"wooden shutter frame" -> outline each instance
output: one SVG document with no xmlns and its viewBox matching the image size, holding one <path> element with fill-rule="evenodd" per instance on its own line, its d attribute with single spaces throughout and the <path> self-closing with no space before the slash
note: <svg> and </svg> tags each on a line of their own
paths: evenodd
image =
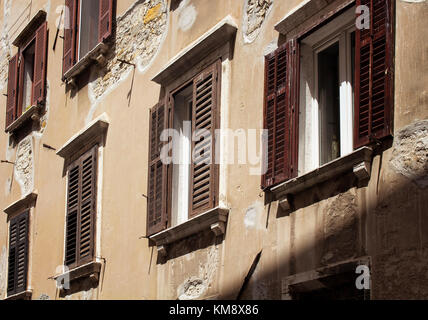
<svg viewBox="0 0 428 320">
<path fill-rule="evenodd" d="M 66 8 L 69 8 L 70 18 L 69 16 L 70 29 L 66 29 L 64 25 L 63 57 L 63 70 L 62 72 L 64 80 L 64 76 L 69 69 L 75 64 L 76 55 L 77 47 L 76 49 L 77 26 L 77 0 L 65 0 L 65 4 Z M 70 48 L 68 48 L 68 40 L 70 44 Z"/>
<path fill-rule="evenodd" d="M 160 141 L 159 120 L 160 112 L 164 111 L 163 120 L 163 129 L 168 128 L 168 122 L 170 109 L 164 99 L 160 99 L 162 100 L 150 110 L 149 121 L 149 138 L 148 177 L 147 186 L 148 190 L 147 213 L 147 235 L 150 236 L 165 230 L 168 226 L 167 197 L 167 188 L 168 166 L 161 162 L 161 150 L 166 143 Z M 154 222 L 156 219 L 156 203 L 157 177 L 159 166 L 161 166 L 161 187 L 160 189 L 161 195 L 160 221 Z"/>
<path fill-rule="evenodd" d="M 99 20 L 98 41 L 99 43 L 104 42 L 112 35 L 113 25 L 113 21 L 114 1 L 112 0 L 99 0 Z M 108 8 L 105 13 L 104 11 L 103 13 L 103 8 Z M 106 21 L 107 25 L 104 24 L 104 21 Z"/>
<path fill-rule="evenodd" d="M 46 81 L 48 41 L 48 24 L 46 20 L 38 29 L 35 34 L 35 51 L 34 70 L 32 94 L 32 104 L 36 105 L 44 103 L 46 96 Z"/>
<path fill-rule="evenodd" d="M 86 151 L 70 164 L 67 170 L 69 179 L 72 170 L 78 167 L 78 194 L 77 198 L 78 198 L 76 206 L 70 207 L 69 204 L 70 199 L 69 180 L 67 186 L 67 204 L 65 252 L 64 253 L 65 258 L 64 260 L 64 264 L 71 268 L 77 267 L 89 262 L 93 261 L 95 256 L 96 226 L 97 202 L 97 192 L 98 170 L 98 154 L 99 146 L 97 144 Z M 92 157 L 92 170 L 93 174 L 91 184 L 92 193 L 91 200 L 91 204 L 90 249 L 90 254 L 82 258 L 80 253 L 81 249 L 82 220 L 82 191 L 83 185 L 82 181 L 83 177 L 83 163 L 88 157 Z M 71 213 L 76 212 L 75 251 L 75 259 L 73 262 L 67 261 L 67 252 L 69 233 L 68 219 Z"/>
<path fill-rule="evenodd" d="M 8 296 L 16 294 L 22 292 L 26 291 L 27 287 L 28 272 L 29 238 L 29 211 L 25 211 L 27 212 L 22 213 L 10 220 L 9 237 L 9 252 L 8 273 L 8 277 L 7 292 Z M 21 287 L 18 287 L 18 282 L 19 260 L 19 247 L 24 243 L 24 260 L 22 261 L 23 265 L 23 283 Z M 14 245 L 12 247 L 11 240 L 12 225 L 16 225 L 16 240 Z M 15 252 L 14 271 L 10 270 L 10 256 L 13 249 Z M 24 221 L 25 229 L 25 235 L 24 239 L 20 240 L 19 236 L 21 232 L 21 225 L 20 227 L 22 221 Z M 9 282 L 12 272 L 14 279 L 13 284 L 13 288 L 9 287 Z"/>
<path fill-rule="evenodd" d="M 18 97 L 18 90 L 19 68 L 19 53 L 11 58 L 9 62 L 8 79 L 7 97 L 6 110 L 6 116 L 5 125 L 6 129 L 11 125 L 16 118 L 17 111 Z"/>
<path fill-rule="evenodd" d="M 357 6 L 363 4 L 370 6 L 370 30 L 366 31 L 356 30 L 355 65 L 355 80 L 354 141 L 354 148 L 357 149 L 362 146 L 367 145 L 375 141 L 392 135 L 392 120 L 394 97 L 394 27 L 395 6 L 394 1 L 389 0 L 385 0 L 385 19 L 384 30 L 375 30 L 374 25 L 374 0 L 357 0 Z M 373 98 L 376 92 L 373 92 L 373 73 L 374 43 L 385 36 L 385 70 L 386 75 L 384 81 L 384 115 L 383 128 L 373 132 Z M 365 46 L 369 46 L 369 73 L 368 112 L 367 134 L 363 134 L 360 127 L 361 115 L 361 67 L 360 63 L 361 55 L 361 51 Z"/>
<path fill-rule="evenodd" d="M 265 56 L 264 103 L 264 129 L 269 130 L 270 125 L 273 125 L 272 142 L 273 149 L 271 159 L 269 159 L 269 143 L 265 146 L 263 152 L 267 155 L 263 158 L 269 162 L 263 166 L 268 170 L 262 177 L 261 185 L 263 190 L 265 190 L 290 179 L 297 176 L 298 146 L 298 116 L 299 78 L 299 60 L 298 55 L 299 49 L 296 39 L 292 39 L 279 47 L 273 52 Z M 284 146 L 282 162 L 285 169 L 279 174 L 276 169 L 277 147 L 276 139 L 278 134 L 277 131 L 277 109 L 279 98 L 283 95 L 285 95 L 283 103 L 285 103 L 285 121 L 288 122 L 284 127 Z M 281 54 L 285 54 L 286 60 L 285 85 L 278 88 L 278 58 Z M 274 89 L 270 93 L 268 87 L 269 79 L 271 76 L 269 68 L 273 59 L 273 81 Z M 273 124 L 268 123 L 268 113 L 269 105 L 273 100 Z M 272 177 L 268 177 L 270 171 Z"/>
<path fill-rule="evenodd" d="M 218 60 L 209 66 L 204 70 L 193 78 L 193 92 L 192 115 L 192 137 L 196 130 L 196 113 L 197 85 L 206 79 L 211 76 L 213 81 L 212 88 L 213 92 L 212 94 L 211 121 L 211 159 L 209 179 L 209 198 L 208 203 L 201 207 L 194 208 L 194 194 L 193 194 L 195 186 L 195 164 L 193 160 L 193 156 L 197 143 L 192 141 L 191 153 L 192 157 L 191 172 L 191 176 L 189 198 L 190 203 L 189 208 L 189 219 L 199 215 L 217 206 L 218 202 L 219 182 L 218 184 L 219 166 L 216 162 L 216 130 L 220 128 L 220 112 L 221 90 L 221 60 Z"/>
</svg>

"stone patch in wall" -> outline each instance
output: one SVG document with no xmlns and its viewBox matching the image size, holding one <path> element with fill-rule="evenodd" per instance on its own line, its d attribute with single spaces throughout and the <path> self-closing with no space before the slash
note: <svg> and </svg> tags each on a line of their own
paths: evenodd
<svg viewBox="0 0 428 320">
<path fill-rule="evenodd" d="M 11 0 L 5 0 L 3 9 L 4 13 L 3 20 L 1 37 L 0 42 L 0 90 L 3 90 L 6 86 L 8 77 L 9 61 L 11 57 L 11 47 L 10 42 L 9 35 L 7 31 L 9 28 L 8 22 L 10 14 L 11 6 Z"/>
<path fill-rule="evenodd" d="M 114 41 L 114 48 L 107 54 L 107 65 L 103 69 L 98 71 L 97 78 L 90 85 L 90 97 L 93 102 L 97 101 L 105 94 L 121 81 L 130 75 L 133 68 L 132 64 L 135 64 L 140 72 L 144 72 L 153 60 L 164 38 L 167 31 L 167 2 L 164 0 L 148 0 L 144 1 L 140 0 L 135 2 L 133 6 L 123 15 L 118 17 L 116 23 L 116 38 Z M 120 61 L 125 61 L 131 64 L 125 63 Z"/>
<path fill-rule="evenodd" d="M 252 43 L 257 37 L 260 32 L 262 26 L 267 17 L 272 9 L 273 5 L 273 0 L 245 0 L 244 8 L 243 21 L 243 34 L 245 43 Z"/>
<path fill-rule="evenodd" d="M 3 246 L 0 255 L 0 299 L 5 296 L 6 292 L 6 288 L 7 270 L 7 257 L 6 246 Z"/>
<path fill-rule="evenodd" d="M 33 154 L 34 156 L 33 147 L 33 136 L 29 136 L 21 141 L 18 146 L 17 151 L 15 166 L 15 177 L 21 188 L 22 197 L 26 195 L 33 191 L 34 183 L 34 167 Z"/>
<path fill-rule="evenodd" d="M 416 183 L 419 187 L 424 188 L 428 187 L 428 120 L 422 120 L 412 123 L 401 130 L 395 135 L 392 157 L 390 163 L 394 171 L 406 177 Z"/>
</svg>

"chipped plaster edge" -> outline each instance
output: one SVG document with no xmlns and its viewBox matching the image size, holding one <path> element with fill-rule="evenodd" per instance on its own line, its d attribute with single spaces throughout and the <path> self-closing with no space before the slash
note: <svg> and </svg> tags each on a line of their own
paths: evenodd
<svg viewBox="0 0 428 320">
<path fill-rule="evenodd" d="M 244 43 L 244 45 L 253 43 L 258 37 L 261 34 L 265 27 L 266 23 L 265 23 L 268 18 L 273 10 L 274 4 L 275 6 L 275 0 L 270 0 L 272 1 L 271 5 L 267 11 L 266 13 L 263 21 L 258 29 L 254 31 L 252 36 L 247 35 L 248 25 L 248 16 L 247 12 L 248 4 L 248 0 L 244 0 L 243 12 L 242 25 L 242 32 Z"/>
</svg>

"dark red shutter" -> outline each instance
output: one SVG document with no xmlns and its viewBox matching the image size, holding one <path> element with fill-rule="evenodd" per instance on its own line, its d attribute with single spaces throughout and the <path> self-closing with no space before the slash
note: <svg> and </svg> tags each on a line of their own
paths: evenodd
<svg viewBox="0 0 428 320">
<path fill-rule="evenodd" d="M 290 41 L 280 47 L 274 52 L 265 57 L 265 86 L 264 119 L 264 128 L 268 131 L 268 135 L 265 158 L 267 162 L 267 170 L 262 179 L 262 187 L 265 189 L 287 180 L 294 176 L 298 172 L 293 165 L 294 156 L 297 151 L 297 137 L 293 133 L 296 127 L 293 116 L 297 102 L 293 100 L 295 96 L 293 81 L 295 80 L 295 75 L 292 77 L 296 67 L 294 42 Z"/>
<path fill-rule="evenodd" d="M 215 131 L 217 128 L 218 117 L 219 67 L 220 61 L 209 67 L 196 77 L 193 83 L 193 95 L 192 130 L 194 134 L 194 138 L 192 142 L 192 156 L 191 187 L 190 191 L 191 195 L 189 218 L 194 217 L 214 207 L 216 200 L 215 196 L 217 191 L 216 180 L 217 172 L 215 145 Z"/>
<path fill-rule="evenodd" d="M 99 0 L 100 2 L 100 7 L 99 5 L 100 10 L 99 15 L 99 34 L 98 38 L 99 42 L 103 42 L 105 40 L 112 34 L 113 14 L 113 0 Z"/>
<path fill-rule="evenodd" d="M 65 264 L 70 267 L 74 267 L 92 261 L 94 254 L 95 232 L 96 206 L 97 159 L 98 146 L 95 146 L 72 164 L 68 170 L 67 218 L 66 237 L 65 260 Z"/>
<path fill-rule="evenodd" d="M 76 30 L 77 8 L 77 0 L 65 0 L 65 7 L 66 5 L 64 24 L 64 37 L 63 70 L 63 75 L 73 66 L 75 62 L 76 48 Z"/>
<path fill-rule="evenodd" d="M 14 218 L 10 222 L 10 234 L 8 268 L 8 287 L 7 291 L 9 296 L 26 291 L 27 287 L 28 252 L 29 213 L 27 212 Z"/>
<path fill-rule="evenodd" d="M 164 144 L 160 139 L 163 130 L 167 128 L 168 114 L 166 104 L 162 101 L 150 110 L 150 127 L 149 150 L 149 162 L 148 185 L 148 199 L 147 222 L 147 234 L 152 235 L 166 229 L 168 220 L 167 218 L 166 193 L 167 165 L 163 164 L 161 157 L 161 151 Z"/>
<path fill-rule="evenodd" d="M 393 1 L 387 0 L 357 0 L 357 6 L 364 5 L 370 8 L 370 30 L 356 30 L 356 56 L 355 123 L 354 146 L 358 148 L 367 144 L 376 139 L 380 139 L 391 135 L 392 131 L 391 118 L 393 98 L 393 44 Z"/>
<path fill-rule="evenodd" d="M 35 52 L 34 69 L 33 92 L 33 99 L 32 104 L 35 105 L 39 103 L 43 103 L 46 95 L 46 80 L 47 58 L 47 47 L 48 39 L 47 26 L 47 22 L 44 22 L 39 28 L 36 32 Z"/>
<path fill-rule="evenodd" d="M 6 128 L 10 126 L 16 118 L 17 97 L 18 73 L 18 55 L 16 55 L 9 61 L 8 84 L 7 94 L 6 115 L 6 120 L 5 124 Z"/>
</svg>

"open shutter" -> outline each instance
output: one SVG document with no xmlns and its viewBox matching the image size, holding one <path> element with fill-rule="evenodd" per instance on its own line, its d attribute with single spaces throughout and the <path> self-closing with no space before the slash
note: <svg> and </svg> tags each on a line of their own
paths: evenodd
<svg viewBox="0 0 428 320">
<path fill-rule="evenodd" d="M 65 0 L 65 5 L 66 9 L 65 11 L 64 30 L 63 69 L 63 75 L 73 66 L 75 62 L 76 44 L 76 30 L 77 8 L 77 0 Z"/>
<path fill-rule="evenodd" d="M 39 103 L 43 103 L 46 95 L 45 89 L 46 85 L 46 79 L 47 57 L 47 44 L 48 40 L 47 27 L 47 22 L 44 22 L 39 28 L 36 32 L 35 53 L 34 70 L 33 93 L 33 99 L 32 104 L 36 105 Z"/>
<path fill-rule="evenodd" d="M 96 210 L 97 153 L 98 148 L 96 145 L 68 168 L 67 215 L 66 240 L 65 257 L 65 264 L 70 267 L 78 266 L 93 259 L 94 253 L 95 220 Z"/>
<path fill-rule="evenodd" d="M 99 31 L 98 42 L 102 42 L 108 38 L 112 33 L 113 15 L 113 0 L 99 0 L 100 2 L 100 7 L 99 5 L 100 10 L 99 15 Z"/>
<path fill-rule="evenodd" d="M 9 61 L 8 84 L 7 94 L 6 117 L 6 128 L 12 124 L 16 117 L 17 98 L 18 72 L 18 55 L 16 55 Z"/>
<path fill-rule="evenodd" d="M 164 144 L 160 139 L 163 130 L 167 128 L 168 114 L 166 104 L 162 101 L 150 110 L 150 116 L 149 161 L 148 186 L 148 201 L 147 224 L 147 235 L 153 235 L 167 228 L 167 224 L 166 189 L 167 167 L 161 160 L 161 151 Z"/>
<path fill-rule="evenodd" d="M 209 67 L 194 79 L 193 88 L 193 103 L 192 126 L 193 137 L 192 146 L 191 195 L 189 218 L 194 217 L 214 207 L 216 203 L 217 184 L 216 180 L 217 172 L 215 145 L 215 130 L 217 129 L 218 117 L 219 68 L 220 62 L 218 62 Z"/>
<path fill-rule="evenodd" d="M 28 255 L 28 241 L 29 219 L 28 211 L 27 212 L 11 220 L 10 225 L 9 261 L 8 270 L 8 295 L 19 293 L 25 291 L 27 288 L 27 277 Z"/>
<path fill-rule="evenodd" d="M 262 188 L 266 189 L 291 178 L 297 173 L 293 165 L 295 154 L 297 151 L 297 137 L 293 132 L 297 127 L 297 121 L 295 124 L 293 115 L 295 112 L 296 101 L 292 100 L 295 98 L 295 87 L 293 83 L 295 76 L 291 76 L 296 68 L 294 41 L 290 41 L 280 47 L 274 52 L 266 56 L 265 61 L 265 85 L 264 118 L 264 127 L 268 132 L 268 140 L 265 158 L 267 162 L 267 170 L 262 179 Z"/>
<path fill-rule="evenodd" d="M 358 148 L 367 144 L 375 139 L 380 139 L 390 135 L 392 130 L 391 121 L 392 104 L 393 98 L 392 92 L 393 78 L 393 22 L 392 24 L 393 1 L 387 0 L 357 0 L 357 5 L 364 5 L 370 8 L 370 30 L 356 30 L 356 69 L 355 112 L 355 122 L 354 147 Z"/>
</svg>

